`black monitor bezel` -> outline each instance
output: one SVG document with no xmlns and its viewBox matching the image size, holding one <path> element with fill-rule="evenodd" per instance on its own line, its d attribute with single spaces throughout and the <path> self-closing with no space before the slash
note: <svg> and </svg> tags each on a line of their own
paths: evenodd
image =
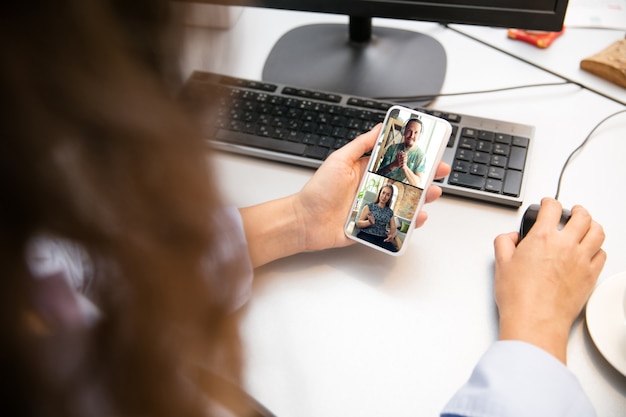
<svg viewBox="0 0 626 417">
<path fill-rule="evenodd" d="M 340 14 L 362 17 L 374 17 L 437 22 L 447 24 L 451 23 L 534 30 L 561 31 L 569 0 L 550 0 L 554 5 L 543 8 L 529 5 L 529 1 L 519 0 L 508 0 L 508 4 L 504 6 L 505 0 L 488 1 L 482 0 L 469 0 L 465 2 L 458 0 L 422 1 L 394 0 L 233 0 L 191 0 L 197 2 L 304 11 Z M 539 5 L 539 0 L 534 2 Z"/>
</svg>

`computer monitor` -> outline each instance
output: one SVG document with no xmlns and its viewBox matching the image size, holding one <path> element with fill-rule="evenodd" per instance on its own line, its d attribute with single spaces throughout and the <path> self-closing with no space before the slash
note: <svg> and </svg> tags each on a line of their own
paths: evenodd
<svg viewBox="0 0 626 417">
<path fill-rule="evenodd" d="M 365 97 L 384 98 L 437 94 L 443 85 L 447 63 L 445 49 L 436 39 L 424 33 L 372 25 L 373 17 L 453 23 L 547 31 L 560 31 L 569 0 L 316 0 L 196 0 L 205 3 L 209 3 L 341 14 L 349 16 L 349 24 L 317 24 L 298 27 L 288 32 L 277 42 L 266 61 L 262 76 L 264 80 L 306 88 L 343 93 Z"/>
</svg>

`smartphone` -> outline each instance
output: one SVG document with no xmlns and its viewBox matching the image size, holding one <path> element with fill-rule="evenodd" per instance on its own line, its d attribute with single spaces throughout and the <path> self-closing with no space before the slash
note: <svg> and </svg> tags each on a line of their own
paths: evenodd
<svg viewBox="0 0 626 417">
<path fill-rule="evenodd" d="M 354 200 L 352 208 L 345 225 L 345 233 L 350 239 L 392 255 L 399 255 L 403 253 L 413 231 L 416 218 L 425 200 L 426 195 L 425 191 L 431 184 L 451 134 L 451 126 L 446 120 L 402 106 L 393 106 L 387 112 L 380 134 L 372 151 L 368 165 Z"/>
</svg>

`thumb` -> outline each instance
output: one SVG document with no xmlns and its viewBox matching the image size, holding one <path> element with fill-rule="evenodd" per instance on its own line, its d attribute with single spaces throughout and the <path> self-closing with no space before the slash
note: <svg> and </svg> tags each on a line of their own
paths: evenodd
<svg viewBox="0 0 626 417">
<path fill-rule="evenodd" d="M 505 261 L 511 258 L 516 248 L 519 238 L 518 232 L 509 232 L 511 233 L 502 234 L 497 236 L 494 242 L 495 258 L 497 262 Z"/>
</svg>

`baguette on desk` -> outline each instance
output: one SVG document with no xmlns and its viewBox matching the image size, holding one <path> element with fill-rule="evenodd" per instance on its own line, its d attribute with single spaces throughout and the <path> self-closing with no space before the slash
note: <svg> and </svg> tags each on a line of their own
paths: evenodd
<svg viewBox="0 0 626 417">
<path fill-rule="evenodd" d="M 579 64 L 582 69 L 594 74 L 620 86 L 626 88 L 626 38 L 615 42 L 603 50 L 587 58 L 583 59 Z"/>
</svg>

